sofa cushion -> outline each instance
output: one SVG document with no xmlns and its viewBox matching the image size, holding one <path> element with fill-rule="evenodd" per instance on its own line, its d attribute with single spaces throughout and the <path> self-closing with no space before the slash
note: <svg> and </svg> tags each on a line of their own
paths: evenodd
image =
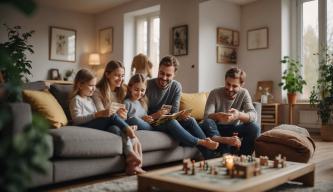
<svg viewBox="0 0 333 192">
<path fill-rule="evenodd" d="M 56 129 L 49 131 L 53 138 L 54 148 L 54 157 L 68 158 L 79 157 L 104 157 L 120 155 L 122 154 L 122 141 L 120 137 L 111 133 L 94 129 L 87 128 L 74 126 L 66 126 L 61 129 Z"/>
<path fill-rule="evenodd" d="M 23 97 L 25 101 L 29 103 L 32 107 L 32 109 L 36 111 L 46 118 L 50 123 L 52 127 L 57 128 L 61 127 L 67 124 L 68 122 L 67 118 L 63 110 L 55 98 L 47 91 L 24 90 L 23 93 Z"/>
<path fill-rule="evenodd" d="M 136 134 L 138 137 L 141 143 L 143 152 L 154 151 L 162 150 L 167 149 L 173 148 L 177 147 L 179 143 L 175 140 L 165 133 L 157 131 L 149 131 L 139 130 L 141 131 L 137 131 Z"/>
<path fill-rule="evenodd" d="M 70 84 L 53 84 L 51 85 L 49 90 L 59 103 L 63 109 L 66 115 L 67 119 L 71 122 L 71 117 L 69 107 L 69 96 L 72 90 L 73 86 Z"/>
<path fill-rule="evenodd" d="M 293 125 L 281 125 L 271 130 L 266 132 L 265 132 L 259 137 L 257 139 L 255 143 L 255 151 L 257 156 L 264 155 L 268 156 L 271 159 L 280 154 L 286 157 L 288 161 L 304 162 L 308 162 L 310 158 L 311 158 L 313 154 L 315 149 L 315 145 L 314 141 L 310 138 L 309 134 L 306 129 Z"/>
<path fill-rule="evenodd" d="M 208 93 L 204 92 L 200 92 L 202 93 L 182 93 L 180 103 L 180 110 L 188 109 L 192 109 L 191 115 L 197 120 L 199 121 L 203 119 L 206 102 L 208 97 Z"/>
</svg>

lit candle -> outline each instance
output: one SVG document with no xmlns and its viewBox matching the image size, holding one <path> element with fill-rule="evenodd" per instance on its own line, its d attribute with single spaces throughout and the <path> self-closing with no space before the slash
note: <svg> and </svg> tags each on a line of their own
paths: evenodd
<svg viewBox="0 0 333 192">
<path fill-rule="evenodd" d="M 225 161 L 226 165 L 227 170 L 232 170 L 234 165 L 233 157 L 231 156 L 227 156 L 226 159 L 226 163 Z"/>
</svg>

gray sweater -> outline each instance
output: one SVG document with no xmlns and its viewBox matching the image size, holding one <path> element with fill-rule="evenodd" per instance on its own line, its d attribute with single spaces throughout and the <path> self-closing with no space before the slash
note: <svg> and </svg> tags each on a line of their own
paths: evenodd
<svg viewBox="0 0 333 192">
<path fill-rule="evenodd" d="M 86 123 L 94 119 L 95 119 L 95 113 L 97 110 L 92 98 L 90 97 L 85 97 L 85 98 L 78 95 L 77 95 L 71 99 L 70 104 L 70 111 L 73 122 L 76 125 Z"/>
<path fill-rule="evenodd" d="M 250 123 L 256 121 L 257 115 L 257 114 L 253 105 L 252 100 L 249 93 L 247 89 L 241 87 L 234 100 L 229 100 L 225 95 L 225 89 L 226 88 L 223 87 L 212 90 L 209 95 L 206 103 L 204 117 L 207 118 L 209 114 L 220 112 L 228 112 L 229 109 L 232 108 L 236 109 L 245 113 L 249 114 L 250 119 Z M 239 120 L 235 121 L 230 123 L 231 124 L 238 124 Z"/>
<path fill-rule="evenodd" d="M 151 114 L 156 112 L 161 109 L 162 105 L 164 104 L 168 105 L 172 105 L 172 109 L 171 109 L 170 113 L 174 113 L 179 111 L 180 100 L 182 88 L 180 83 L 175 80 L 172 80 L 170 84 L 165 88 L 163 89 L 157 86 L 156 78 L 153 79 L 147 81 L 147 89 L 146 93 L 148 100 L 148 114 Z"/>
<path fill-rule="evenodd" d="M 144 108 L 139 101 L 135 100 L 137 101 L 132 101 L 132 100 L 128 98 L 126 99 L 125 99 L 124 103 L 126 107 L 126 108 L 128 111 L 127 117 L 129 118 L 133 117 L 137 117 L 141 118 L 146 115 L 147 115 L 147 111 Z"/>
</svg>

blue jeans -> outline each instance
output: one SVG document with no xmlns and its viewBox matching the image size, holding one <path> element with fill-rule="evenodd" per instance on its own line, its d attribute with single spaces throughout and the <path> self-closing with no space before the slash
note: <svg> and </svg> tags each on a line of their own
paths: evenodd
<svg viewBox="0 0 333 192">
<path fill-rule="evenodd" d="M 220 136 L 226 136 L 228 137 L 233 136 L 234 132 L 238 133 L 238 138 L 239 136 L 242 140 L 241 146 L 239 152 L 241 154 L 248 155 L 252 155 L 252 154 L 254 150 L 254 145 L 255 139 L 259 136 L 260 132 L 260 128 L 257 124 L 253 122 L 240 124 L 238 125 L 224 125 L 216 123 L 214 120 L 210 119 L 205 119 L 201 126 L 207 137 Z M 221 149 L 223 153 L 228 152 L 230 153 L 230 146 L 225 145 L 221 145 L 222 149 Z"/>
<path fill-rule="evenodd" d="M 201 146 L 198 146 L 198 143 L 199 139 L 205 139 L 206 135 L 193 117 L 191 117 L 183 121 L 172 120 L 157 126 L 153 126 L 155 130 L 164 132 L 170 135 L 175 139 L 180 142 L 184 145 L 193 147 L 196 146 L 205 158 L 210 158 L 211 156 L 212 151 L 205 148 Z"/>
<path fill-rule="evenodd" d="M 151 131 L 155 129 L 150 125 L 150 124 L 146 122 L 142 119 L 138 117 L 132 117 L 130 118 L 129 118 L 125 121 L 130 125 L 136 125 L 138 126 L 138 130 L 147 130 Z"/>
</svg>

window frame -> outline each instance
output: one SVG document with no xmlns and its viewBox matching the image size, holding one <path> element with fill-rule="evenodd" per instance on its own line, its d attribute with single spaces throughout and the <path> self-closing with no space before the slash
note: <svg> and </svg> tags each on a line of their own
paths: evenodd
<svg viewBox="0 0 333 192">
<path fill-rule="evenodd" d="M 296 41 L 296 54 L 297 58 L 300 58 L 303 64 L 303 11 L 303 3 L 309 2 L 314 0 L 297 0 L 296 3 L 296 21 L 297 19 L 296 26 L 296 30 L 297 36 Z M 321 45 L 323 45 L 327 44 L 327 0 L 318 0 L 318 44 L 319 50 L 321 49 Z M 299 101 L 304 102 L 308 102 L 310 98 L 301 98 L 303 99 L 299 99 Z M 302 76 L 303 74 L 303 69 L 302 71 Z"/>
</svg>

